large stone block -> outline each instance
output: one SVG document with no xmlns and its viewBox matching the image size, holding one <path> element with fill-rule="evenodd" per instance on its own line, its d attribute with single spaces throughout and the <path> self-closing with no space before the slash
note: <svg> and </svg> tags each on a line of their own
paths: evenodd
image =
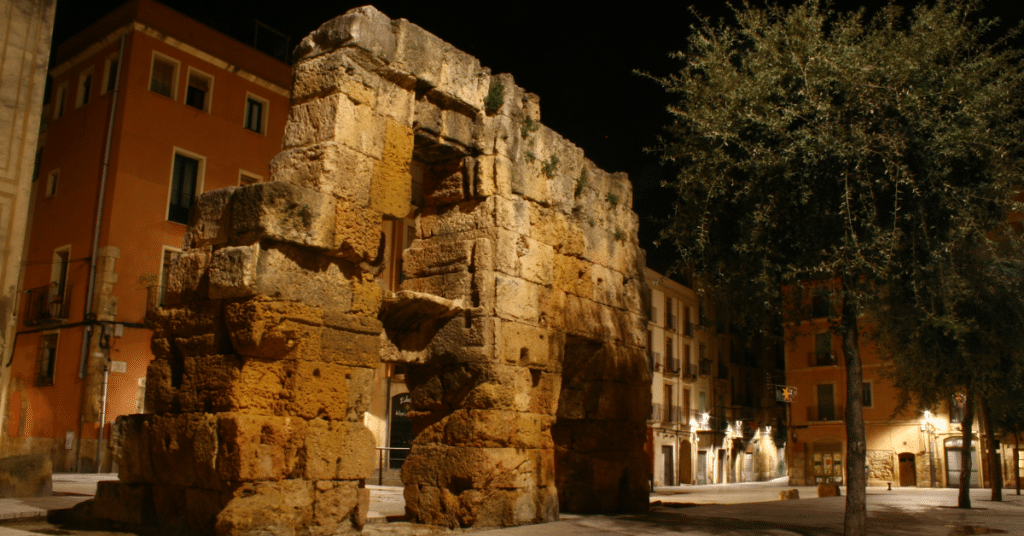
<svg viewBox="0 0 1024 536">
<path fill-rule="evenodd" d="M 114 461 L 118 464 L 119 473 L 118 478 L 123 482 L 129 484 L 140 484 L 154 481 L 153 471 L 148 441 L 149 437 L 147 430 L 150 417 L 146 414 L 134 414 L 119 417 L 122 437 L 120 448 L 114 450 Z M 149 398 L 149 387 L 147 382 L 147 403 Z"/>
<path fill-rule="evenodd" d="M 320 359 L 326 362 L 359 367 L 374 367 L 380 362 L 380 349 L 381 343 L 379 334 L 356 333 L 344 330 L 325 327 L 322 331 L 321 338 Z"/>
<path fill-rule="evenodd" d="M 386 218 L 404 218 L 409 214 L 411 207 L 411 197 L 412 179 L 409 168 L 413 151 L 413 129 L 387 118 L 384 135 L 383 148 L 380 158 L 375 164 L 370 187 L 370 208 L 379 212 Z"/>
<path fill-rule="evenodd" d="M 344 47 L 356 47 L 363 50 L 384 62 L 392 62 L 397 46 L 397 40 L 391 19 L 372 6 L 364 6 L 350 10 L 343 15 L 326 22 L 300 42 L 294 53 L 294 61 L 298 63 Z"/>
<path fill-rule="evenodd" d="M 253 242 L 264 238 L 321 249 L 333 249 L 334 243 L 335 215 L 334 197 L 295 185 L 281 182 L 264 182 L 236 190 L 232 204 L 231 218 L 233 234 L 236 241 Z"/>
<path fill-rule="evenodd" d="M 205 356 L 189 356 L 182 359 L 183 370 L 180 387 L 174 390 L 174 398 L 170 407 L 186 413 L 207 413 L 225 411 L 230 411 L 234 406 L 232 398 L 233 387 L 240 374 L 245 359 L 232 355 L 209 355 Z M 158 392 L 161 393 L 166 389 L 167 379 L 162 375 L 156 378 L 162 381 Z"/>
<path fill-rule="evenodd" d="M 296 418 L 221 413 L 217 418 L 219 445 L 217 464 L 218 475 L 225 481 L 240 482 L 279 480 L 299 477 L 303 466 L 301 456 L 306 429 L 306 421 Z"/>
<path fill-rule="evenodd" d="M 354 518 L 362 495 L 368 496 L 368 490 L 359 488 L 356 481 L 316 481 L 314 488 L 314 508 L 313 525 L 309 528 L 311 534 L 316 535 L 330 536 L 341 533 L 352 531 L 356 522 Z M 365 520 L 357 526 L 365 525 Z"/>
<path fill-rule="evenodd" d="M 248 246 L 223 247 L 213 252 L 209 267 L 209 298 L 215 299 L 248 297 L 256 294 L 256 275 L 259 256 L 259 243 Z"/>
<path fill-rule="evenodd" d="M 360 422 L 349 422 L 325 421 L 321 419 L 311 420 L 306 430 L 305 445 L 305 459 L 304 478 L 312 480 L 363 480 L 370 477 L 374 470 L 377 459 L 373 434 Z"/>
<path fill-rule="evenodd" d="M 52 491 L 52 463 L 48 454 L 27 454 L 0 458 L 0 498 L 37 497 L 50 496 Z"/>
<path fill-rule="evenodd" d="M 283 481 L 245 483 L 235 489 L 232 497 L 217 516 L 215 526 L 216 534 L 223 536 L 290 535 L 297 534 L 312 524 L 314 513 L 314 483 L 307 480 L 281 480 Z"/>
<path fill-rule="evenodd" d="M 179 253 L 173 257 L 168 272 L 167 283 L 164 293 L 163 302 L 168 305 L 174 305 L 206 298 L 208 283 L 207 271 L 212 255 L 212 246 L 206 246 L 201 248 L 189 250 Z"/>
<path fill-rule="evenodd" d="M 216 421 L 212 415 L 196 414 L 147 415 L 143 427 L 144 442 L 148 445 L 152 467 L 152 483 L 212 489 L 218 489 L 220 485 L 215 466 L 218 449 L 216 427 Z"/>
<path fill-rule="evenodd" d="M 148 484 L 132 484 L 115 481 L 97 482 L 96 494 L 92 505 L 91 512 L 96 518 L 135 526 L 153 525 L 156 521 L 152 493 L 152 486 Z"/>
<path fill-rule="evenodd" d="M 283 151 L 272 160 L 270 166 L 270 175 L 273 180 L 293 184 L 341 199 L 361 207 L 368 206 L 371 179 L 377 160 L 355 150 L 335 142 L 325 142 L 303 147 L 294 148 Z"/>
<path fill-rule="evenodd" d="M 268 297 L 299 302 L 323 308 L 336 308 L 348 312 L 353 302 L 354 269 L 351 264 L 343 260 L 328 257 L 284 244 L 278 244 L 271 246 L 261 247 L 257 273 L 256 286 L 258 293 Z"/>
<path fill-rule="evenodd" d="M 423 277 L 447 273 L 468 271 L 473 258 L 473 252 L 474 242 L 466 240 L 445 240 L 440 243 L 434 243 L 426 247 L 421 243 L 407 249 L 403 252 L 402 269 L 407 278 Z"/>
<path fill-rule="evenodd" d="M 540 286 L 524 279 L 499 275 L 495 275 L 495 286 L 496 312 L 499 317 L 506 320 L 519 321 L 531 323 L 537 322 L 540 313 L 539 308 Z"/>
<path fill-rule="evenodd" d="M 369 71 L 357 60 L 358 54 L 352 54 L 350 49 L 343 48 L 297 62 L 293 68 L 292 103 L 296 104 L 334 94 L 344 94 L 357 103 L 366 105 L 376 109 L 378 105 L 376 96 L 381 85 L 392 85 L 377 74 Z"/>
<path fill-rule="evenodd" d="M 311 100 L 291 108 L 283 140 L 283 149 L 289 149 L 327 142 L 336 142 L 376 160 L 382 159 L 386 126 L 386 118 L 375 113 L 370 106 L 358 104 L 344 94 L 334 94 Z"/>
<path fill-rule="evenodd" d="M 218 245 L 227 243 L 231 239 L 230 214 L 230 205 L 236 187 L 226 187 L 200 194 L 191 210 L 188 229 L 184 238 L 184 248 L 189 250 L 203 247 L 209 245 Z"/>
<path fill-rule="evenodd" d="M 225 320 L 231 334 L 231 340 L 236 351 L 242 355 L 272 359 L 306 359 L 319 360 L 320 354 L 323 314 L 322 310 L 296 301 L 273 300 L 260 297 L 241 302 L 231 303 L 225 306 Z"/>
<path fill-rule="evenodd" d="M 549 330 L 545 327 L 506 321 L 500 321 L 500 335 L 495 338 L 499 346 L 499 351 L 502 359 L 507 363 L 535 369 L 547 369 L 549 365 L 550 346 L 549 341 Z"/>
<path fill-rule="evenodd" d="M 382 216 L 380 211 L 371 207 L 364 207 L 353 202 L 339 200 L 336 205 L 336 222 L 334 242 L 334 254 L 351 262 L 373 261 L 380 262 L 383 251 Z"/>
<path fill-rule="evenodd" d="M 352 397 L 348 386 L 353 373 L 350 367 L 320 362 L 247 358 L 230 392 L 232 410 L 250 414 L 297 416 L 309 419 L 319 417 L 342 420 L 350 414 L 349 404 Z"/>
</svg>

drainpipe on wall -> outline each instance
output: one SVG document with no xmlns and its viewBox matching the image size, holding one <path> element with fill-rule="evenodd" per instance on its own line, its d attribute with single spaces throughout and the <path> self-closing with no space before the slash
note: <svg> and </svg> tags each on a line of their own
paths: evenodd
<svg viewBox="0 0 1024 536">
<path fill-rule="evenodd" d="M 120 42 L 115 82 L 111 99 L 111 105 L 98 195 L 90 261 L 87 291 L 84 309 L 84 320 L 88 322 L 95 321 L 95 315 L 92 310 L 93 304 L 98 257 L 99 241 L 101 229 L 107 177 L 109 172 L 109 164 L 115 116 L 123 64 L 126 33 L 122 32 Z M 78 442 L 76 446 L 76 471 L 81 473 L 81 448 L 84 412 L 87 392 L 86 372 L 92 328 L 88 325 L 84 328 L 80 362 L 79 378 L 83 380 L 78 431 Z M 100 423 L 97 452 L 102 444 L 105 419 L 105 406 L 99 418 Z M 105 396 L 108 373 L 105 366 L 103 390 Z M 97 455 L 96 464 L 98 469 L 100 460 Z"/>
</svg>

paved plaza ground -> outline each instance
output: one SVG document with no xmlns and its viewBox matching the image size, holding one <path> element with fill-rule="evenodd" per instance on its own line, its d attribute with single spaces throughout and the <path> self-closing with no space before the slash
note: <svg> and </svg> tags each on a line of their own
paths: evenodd
<svg viewBox="0 0 1024 536">
<path fill-rule="evenodd" d="M 397 522 L 386 522 L 405 511 L 400 488 L 371 486 L 371 522 L 363 533 L 370 535 L 393 536 L 471 533 L 476 536 L 668 535 L 841 535 L 845 497 L 817 498 L 815 487 L 798 487 L 800 500 L 778 501 L 779 490 L 795 489 L 782 481 L 701 486 L 657 487 L 651 496 L 652 510 L 644 515 L 600 516 L 564 516 L 560 522 L 504 529 L 452 531 Z M 1024 535 L 1024 498 L 1007 488 L 1002 503 L 992 503 L 988 489 L 972 489 L 973 510 L 956 509 L 957 490 L 917 488 L 868 488 L 869 534 L 882 536 L 995 534 Z M 48 523 L 37 510 L 33 519 L 13 519 L 11 512 L 25 510 L 28 500 L 0 499 L 0 536 L 62 535 L 97 536 L 127 535 L 134 533 L 89 531 Z M 113 475 L 54 475 L 54 489 L 58 496 L 37 500 L 36 510 L 68 508 L 94 493 L 96 481 L 117 477 Z"/>
</svg>

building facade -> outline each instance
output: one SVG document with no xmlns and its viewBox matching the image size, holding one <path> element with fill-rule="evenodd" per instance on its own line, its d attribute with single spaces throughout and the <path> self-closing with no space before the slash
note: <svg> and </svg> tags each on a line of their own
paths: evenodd
<svg viewBox="0 0 1024 536">
<path fill-rule="evenodd" d="M 792 401 L 789 414 L 790 431 L 788 456 L 790 485 L 811 485 L 821 483 L 845 483 L 848 468 L 845 463 L 847 442 L 845 425 L 846 373 L 840 338 L 830 331 L 839 309 L 833 298 L 832 282 L 812 281 L 802 285 L 794 295 L 793 312 L 784 324 L 786 335 L 785 357 L 787 383 L 796 389 L 796 398 Z M 895 415 L 898 391 L 884 376 L 879 350 L 870 337 L 870 323 L 862 321 L 859 340 L 863 371 L 864 415 L 867 446 L 868 486 L 959 487 L 961 475 L 962 428 L 963 402 L 954 398 L 935 408 L 912 408 Z M 976 417 L 973 427 L 971 486 L 989 486 L 990 471 L 986 455 L 987 439 L 979 435 L 979 421 Z M 1015 485 L 1014 470 L 1019 461 L 1014 452 L 1014 437 L 1010 434 L 1001 438 L 999 449 L 1004 485 Z"/>
<path fill-rule="evenodd" d="M 110 470 L 109 447 L 113 423 L 118 416 L 142 411 L 152 331 L 143 323 L 148 309 L 160 305 L 171 255 L 180 250 L 193 199 L 203 191 L 264 181 L 270 160 L 279 152 L 289 105 L 291 67 L 151 0 L 132 0 L 57 47 L 50 99 L 43 112 L 47 125 L 33 187 L 34 203 L 31 215 L 5 426 L 0 441 L 0 455 L 49 452 L 56 470 Z"/>
<path fill-rule="evenodd" d="M 648 433 L 648 451 L 653 485 L 704 484 L 766 480 L 786 473 L 779 463 L 782 444 L 775 445 L 785 408 L 774 400 L 774 386 L 782 383 L 781 367 L 777 359 L 777 346 L 765 339 L 733 333 L 724 316 L 720 317 L 697 292 L 648 268 L 645 273 L 651 301 L 647 338 L 648 357 L 652 372 L 652 411 Z"/>
</svg>

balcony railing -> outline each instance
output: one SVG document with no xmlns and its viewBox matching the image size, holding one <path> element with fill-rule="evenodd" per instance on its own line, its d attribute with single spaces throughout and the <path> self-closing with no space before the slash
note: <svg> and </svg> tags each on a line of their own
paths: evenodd
<svg viewBox="0 0 1024 536">
<path fill-rule="evenodd" d="M 664 365 L 661 354 L 658 352 L 650 352 L 649 358 L 652 366 L 652 370 L 659 372 L 663 371 Z"/>
<path fill-rule="evenodd" d="M 827 366 L 836 365 L 837 363 L 834 355 L 829 352 L 810 352 L 808 355 L 808 367 Z"/>
<path fill-rule="evenodd" d="M 684 380 L 692 381 L 697 379 L 699 369 L 697 365 L 688 363 L 682 365 L 681 375 Z"/>
<path fill-rule="evenodd" d="M 701 359 L 699 363 L 699 375 L 711 375 L 712 367 L 712 361 L 709 359 Z"/>
<path fill-rule="evenodd" d="M 682 408 L 679 406 L 671 406 L 670 421 L 673 423 L 679 423 L 683 422 L 683 417 Z"/>
<path fill-rule="evenodd" d="M 69 318 L 71 285 L 65 285 L 62 293 L 57 284 L 51 284 L 42 287 L 26 290 L 24 320 L 25 326 L 32 326 L 64 323 Z"/>
<path fill-rule="evenodd" d="M 666 362 L 665 373 L 674 374 L 678 374 L 680 367 L 680 363 L 678 358 L 670 357 L 666 357 L 665 362 Z"/>
<path fill-rule="evenodd" d="M 844 406 L 834 406 L 830 407 L 826 406 L 820 407 L 807 407 L 807 419 L 809 422 L 822 421 L 839 421 L 844 420 L 845 415 Z"/>
<path fill-rule="evenodd" d="M 650 419 L 652 421 L 662 421 L 663 407 L 661 404 L 655 403 L 652 406 L 652 411 Z"/>
</svg>

